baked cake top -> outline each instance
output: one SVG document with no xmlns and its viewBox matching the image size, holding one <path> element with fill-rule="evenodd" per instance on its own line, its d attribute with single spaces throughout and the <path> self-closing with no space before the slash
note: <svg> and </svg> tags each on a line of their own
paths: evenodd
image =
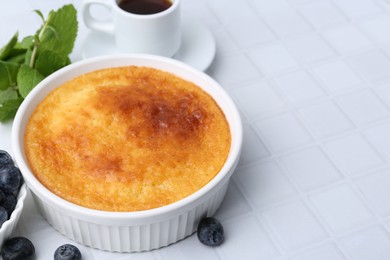
<svg viewBox="0 0 390 260">
<path fill-rule="evenodd" d="M 195 192 L 205 185 L 220 171 L 226 160 L 230 150 L 231 138 L 229 126 L 224 114 L 212 97 L 197 86 L 170 73 L 147 67 L 130 66 L 105 69 L 91 72 L 70 80 L 53 91 L 37 106 L 28 122 L 25 137 L 25 151 L 31 169 L 40 182 L 55 194 L 73 203 L 90 208 L 109 211 L 136 211 L 160 207 L 177 201 Z"/>
</svg>

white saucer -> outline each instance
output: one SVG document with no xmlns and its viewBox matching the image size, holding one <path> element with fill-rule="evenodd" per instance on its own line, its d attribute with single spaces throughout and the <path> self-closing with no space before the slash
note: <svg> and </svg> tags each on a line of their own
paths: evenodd
<svg viewBox="0 0 390 260">
<path fill-rule="evenodd" d="M 181 46 L 177 53 L 173 57 L 173 58 L 183 62 L 199 70 L 204 71 L 210 66 L 214 58 L 216 50 L 216 45 L 214 37 L 207 27 L 195 21 L 183 21 L 182 32 L 182 41 Z M 102 55 L 113 54 L 118 54 L 119 52 L 115 47 L 114 37 L 108 34 L 94 31 L 89 31 L 89 32 L 83 43 L 82 50 L 82 58 L 88 58 Z"/>
</svg>

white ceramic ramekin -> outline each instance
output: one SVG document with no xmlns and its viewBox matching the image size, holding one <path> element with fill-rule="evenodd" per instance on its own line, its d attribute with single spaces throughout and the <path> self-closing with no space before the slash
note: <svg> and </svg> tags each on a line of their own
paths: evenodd
<svg viewBox="0 0 390 260">
<path fill-rule="evenodd" d="M 154 249 L 168 245 L 186 237 L 195 231 L 201 218 L 213 215 L 221 204 L 227 189 L 230 178 L 238 163 L 242 144 L 242 124 L 237 108 L 225 91 L 218 83 L 208 76 L 180 62 L 168 58 L 146 55 L 122 55 L 118 56 L 105 56 L 82 61 L 70 65 L 54 73 L 42 81 L 26 98 L 18 111 L 13 124 L 12 135 L 12 143 L 16 161 L 43 217 L 57 230 L 74 241 L 96 248 L 110 251 L 127 252 L 144 251 Z M 26 160 L 24 149 L 24 137 L 26 125 L 33 110 L 48 93 L 68 80 L 91 71 L 110 67 L 129 66 L 127 65 L 147 66 L 170 72 L 194 83 L 210 94 L 223 110 L 229 123 L 232 137 L 231 148 L 226 163 L 216 177 L 195 193 L 177 202 L 158 208 L 135 212 L 111 212 L 94 210 L 73 204 L 53 194 L 40 183 L 33 175 Z"/>
</svg>

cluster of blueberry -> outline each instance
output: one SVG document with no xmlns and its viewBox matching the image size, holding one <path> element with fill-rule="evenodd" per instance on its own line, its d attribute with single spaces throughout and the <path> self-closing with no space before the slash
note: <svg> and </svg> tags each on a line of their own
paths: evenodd
<svg viewBox="0 0 390 260">
<path fill-rule="evenodd" d="M 20 188 L 23 183 L 22 176 L 19 169 L 15 166 L 13 161 L 10 155 L 6 151 L 0 150 L 0 228 L 3 223 L 9 219 L 16 205 L 17 201 L 17 196 L 19 192 Z"/>
</svg>

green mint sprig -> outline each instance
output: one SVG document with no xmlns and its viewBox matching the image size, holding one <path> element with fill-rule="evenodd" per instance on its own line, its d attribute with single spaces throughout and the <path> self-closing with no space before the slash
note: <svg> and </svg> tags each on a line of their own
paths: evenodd
<svg viewBox="0 0 390 260">
<path fill-rule="evenodd" d="M 46 77 L 61 68 L 71 63 L 69 56 L 73 49 L 77 34 L 78 27 L 77 14 L 77 10 L 71 5 L 65 5 L 56 11 L 51 11 L 45 20 L 43 14 L 38 10 L 34 11 L 41 17 L 43 24 L 34 35 L 25 37 L 20 41 L 18 41 L 18 32 L 0 50 L 0 122 L 6 122 L 14 117 L 20 105 L 31 90 L 41 81 Z"/>
</svg>

